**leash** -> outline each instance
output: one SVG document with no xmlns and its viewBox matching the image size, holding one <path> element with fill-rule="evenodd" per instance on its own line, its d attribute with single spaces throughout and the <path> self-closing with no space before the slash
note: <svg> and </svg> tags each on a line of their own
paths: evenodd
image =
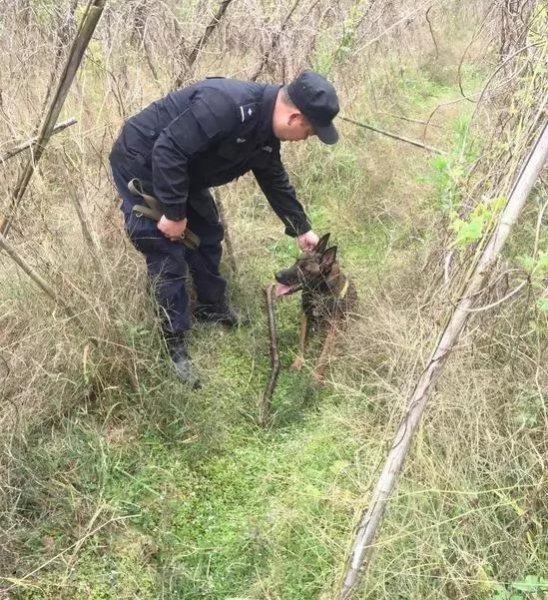
<svg viewBox="0 0 548 600">
<path fill-rule="evenodd" d="M 136 204 L 132 209 L 138 219 L 145 216 L 158 222 L 163 215 L 161 211 L 161 206 L 156 198 L 145 191 L 142 181 L 134 177 L 128 184 L 128 190 L 134 195 L 143 199 L 146 204 Z M 199 237 L 187 228 L 178 239 L 190 250 L 195 250 L 199 247 L 200 243 Z"/>
</svg>

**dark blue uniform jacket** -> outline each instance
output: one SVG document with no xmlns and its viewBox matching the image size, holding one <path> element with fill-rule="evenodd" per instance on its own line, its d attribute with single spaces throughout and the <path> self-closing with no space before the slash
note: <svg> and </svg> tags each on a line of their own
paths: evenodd
<svg viewBox="0 0 548 600">
<path fill-rule="evenodd" d="M 174 92 L 151 104 L 142 111 L 127 120 L 110 156 L 111 161 L 132 176 L 141 178 L 161 203 L 166 217 L 172 220 L 179 220 L 185 217 L 187 200 L 193 191 L 227 183 L 251 170 L 273 209 L 286 226 L 286 233 L 293 236 L 307 232 L 310 227 L 302 206 L 297 199 L 280 158 L 280 142 L 274 135 L 272 127 L 273 108 L 280 86 L 232 79 L 211 78 Z"/>
</svg>

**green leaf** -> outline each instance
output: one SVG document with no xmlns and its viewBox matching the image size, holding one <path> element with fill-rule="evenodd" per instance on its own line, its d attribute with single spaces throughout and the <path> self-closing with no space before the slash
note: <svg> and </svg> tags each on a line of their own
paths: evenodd
<svg viewBox="0 0 548 600">
<path fill-rule="evenodd" d="M 490 205 L 494 211 L 498 211 L 503 208 L 506 203 L 506 197 L 504 196 L 497 196 L 490 204 Z"/>
<path fill-rule="evenodd" d="M 537 274 L 543 274 L 547 272 L 548 272 L 548 252 L 545 252 L 540 254 L 539 259 L 538 259 L 536 268 L 537 270 Z"/>
<path fill-rule="evenodd" d="M 463 222 L 458 232 L 457 239 L 457 244 L 464 245 L 471 241 L 475 241 L 481 237 L 483 228 L 484 220 L 480 217 L 475 217 L 469 223 Z"/>
<path fill-rule="evenodd" d="M 518 261 L 527 272 L 531 272 L 533 269 L 535 265 L 535 261 L 533 257 L 529 255 L 522 255 L 517 257 Z"/>
<path fill-rule="evenodd" d="M 513 582 L 511 587 L 520 591 L 529 592 L 544 590 L 548 590 L 548 579 L 544 577 L 537 575 L 528 575 L 522 580 Z"/>
<path fill-rule="evenodd" d="M 436 156 L 431 159 L 431 163 L 434 168 L 440 171 L 444 171 L 447 167 L 448 162 L 446 158 L 440 155 L 439 155 L 437 156 Z"/>
<path fill-rule="evenodd" d="M 537 305 L 539 310 L 543 312 L 548 312 L 548 298 L 543 298 L 539 300 Z"/>
<path fill-rule="evenodd" d="M 497 583 L 494 587 L 493 593 L 490 597 L 490 600 L 509 600 L 509 594 L 505 587 Z"/>
</svg>

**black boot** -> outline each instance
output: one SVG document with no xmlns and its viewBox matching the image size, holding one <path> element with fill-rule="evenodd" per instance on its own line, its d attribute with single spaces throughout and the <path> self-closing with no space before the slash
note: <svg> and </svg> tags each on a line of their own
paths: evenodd
<svg viewBox="0 0 548 600">
<path fill-rule="evenodd" d="M 191 361 L 188 353 L 182 332 L 176 334 L 170 333 L 164 334 L 170 355 L 174 364 L 175 370 L 180 379 L 187 384 L 193 389 L 201 388 L 201 384 L 198 373 Z"/>
<path fill-rule="evenodd" d="M 234 327 L 239 325 L 243 325 L 247 323 L 248 320 L 236 314 L 227 304 L 225 300 L 222 300 L 214 304 L 198 304 L 194 311 L 195 318 L 199 321 L 213 323 L 219 323 L 230 327 Z"/>
</svg>

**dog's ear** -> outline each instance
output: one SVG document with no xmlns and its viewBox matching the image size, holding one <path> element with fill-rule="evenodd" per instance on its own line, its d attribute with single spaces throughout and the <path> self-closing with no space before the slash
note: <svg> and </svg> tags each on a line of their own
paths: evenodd
<svg viewBox="0 0 548 600">
<path fill-rule="evenodd" d="M 325 252 L 330 237 L 330 233 L 328 233 L 323 236 L 320 239 L 317 245 L 314 250 L 315 253 L 321 254 Z"/>
<path fill-rule="evenodd" d="M 334 264 L 336 260 L 337 250 L 337 246 L 333 246 L 326 250 L 323 254 L 321 258 L 320 269 L 325 273 L 329 273 Z"/>
</svg>

